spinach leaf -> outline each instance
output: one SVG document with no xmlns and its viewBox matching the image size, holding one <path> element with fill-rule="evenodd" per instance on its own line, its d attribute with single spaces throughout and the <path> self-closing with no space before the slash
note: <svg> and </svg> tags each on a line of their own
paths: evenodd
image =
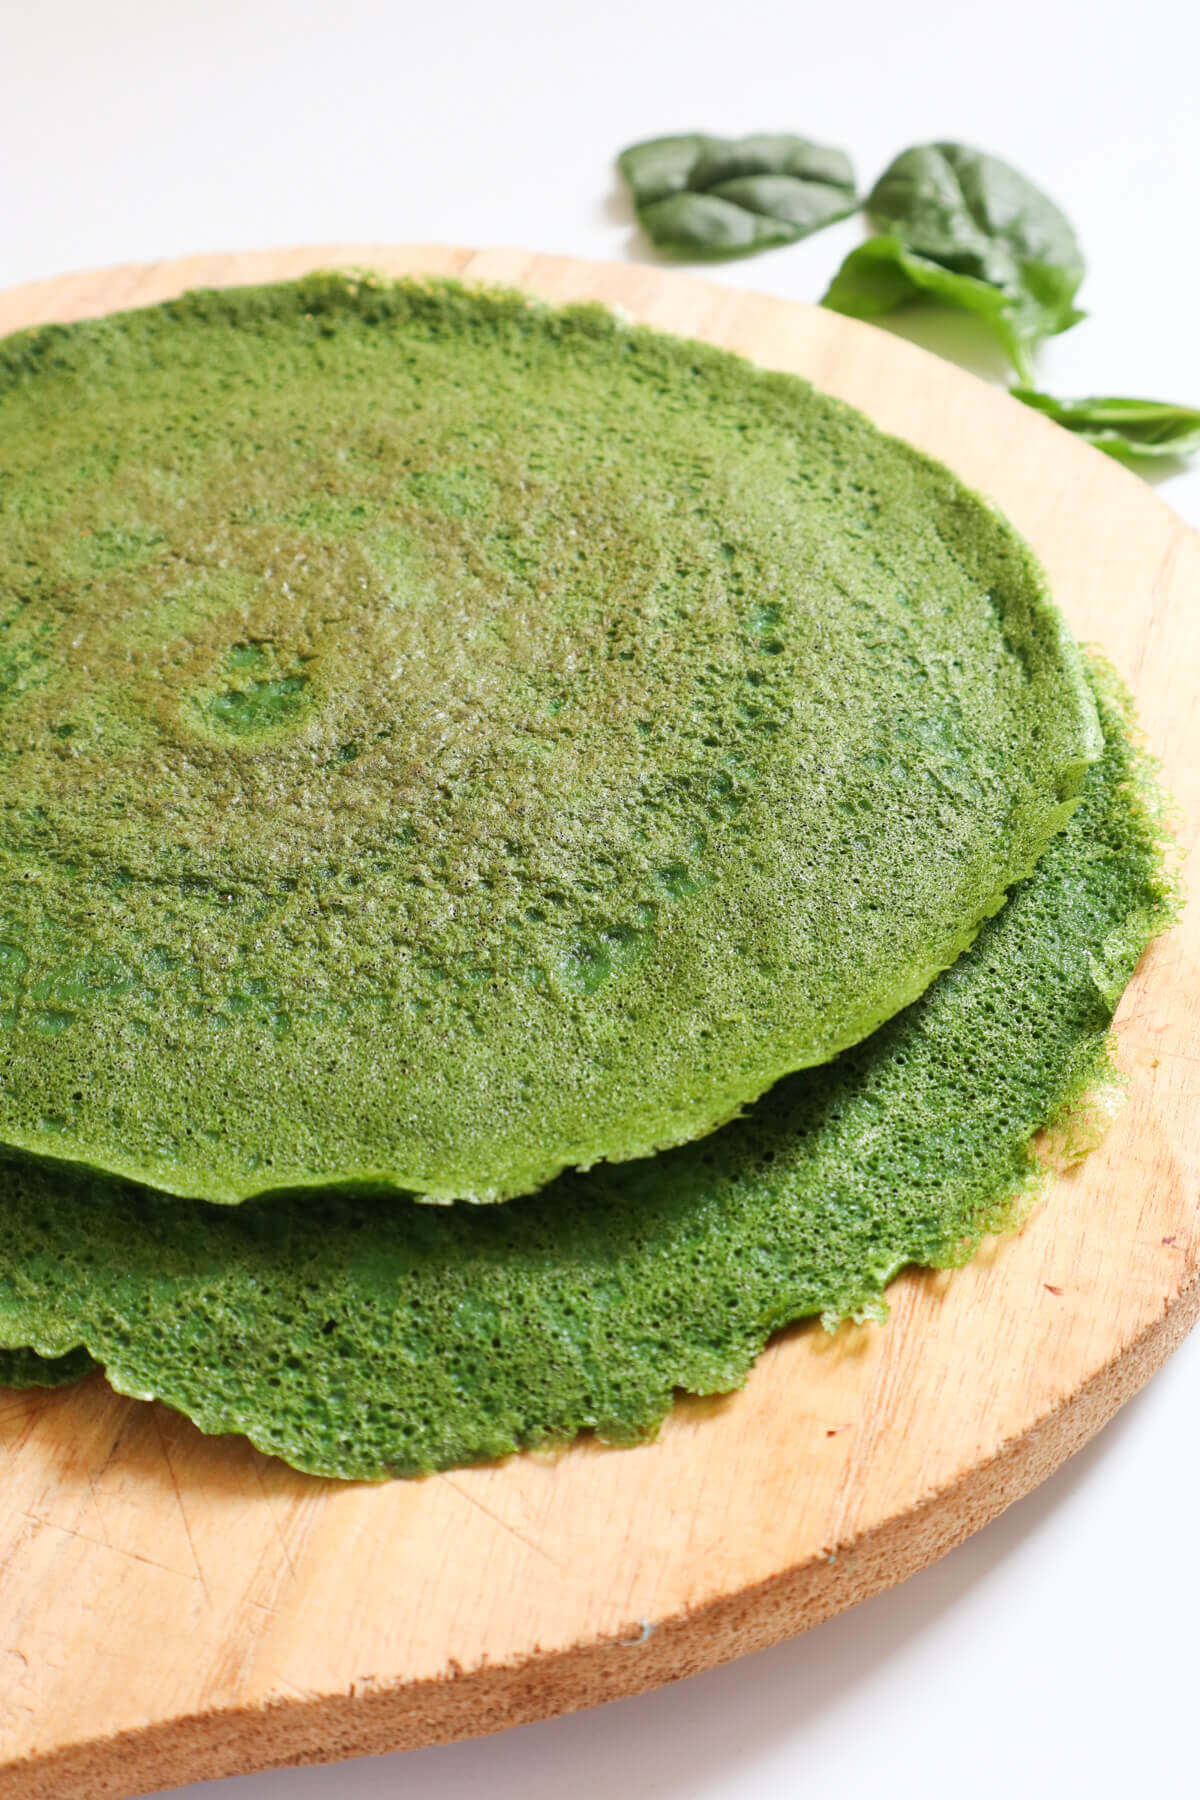
<svg viewBox="0 0 1200 1800">
<path fill-rule="evenodd" d="M 1033 378 L 1026 339 L 1013 323 L 1008 298 L 1001 290 L 973 276 L 957 273 L 909 251 L 899 238 L 887 235 L 870 238 L 848 254 L 822 299 L 822 306 L 854 317 L 872 319 L 924 295 L 937 302 L 978 315 L 998 336 L 1018 373 L 1025 381 Z"/>
<path fill-rule="evenodd" d="M 953 142 L 911 147 L 896 158 L 874 186 L 864 208 L 881 234 L 850 253 L 822 301 L 832 309 L 860 317 L 874 317 L 921 295 L 977 314 L 997 333 L 1024 382 L 1031 379 L 1030 352 L 1038 340 L 1068 328 L 1083 316 L 1073 303 L 1084 272 L 1083 256 L 1072 228 L 1057 206 L 1013 167 L 997 158 Z"/>
<path fill-rule="evenodd" d="M 1184 457 L 1200 452 L 1200 410 L 1162 401 L 1113 397 L 1091 397 L 1065 401 L 1027 387 L 1014 387 L 1011 391 L 1020 401 L 1044 414 L 1093 445 L 1120 460 L 1161 457 Z"/>
<path fill-rule="evenodd" d="M 621 153 L 617 164 L 630 189 L 639 222 L 656 247 L 681 257 L 706 260 L 741 256 L 796 241 L 855 210 L 857 203 L 853 165 L 844 153 L 795 136 L 765 133 L 731 141 L 702 134 L 686 134 L 638 142 Z"/>
</svg>

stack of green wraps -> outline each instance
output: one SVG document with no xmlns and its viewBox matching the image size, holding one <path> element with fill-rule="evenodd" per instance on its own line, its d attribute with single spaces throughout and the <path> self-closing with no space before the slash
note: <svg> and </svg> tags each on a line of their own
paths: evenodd
<svg viewBox="0 0 1200 1800">
<path fill-rule="evenodd" d="M 1030 1141 L 1101 1077 L 1111 1015 L 1141 951 L 1172 911 L 1155 791 L 1115 678 L 1081 658 L 1031 553 L 996 511 L 936 464 L 800 381 L 580 306 L 558 312 L 507 293 L 326 275 L 283 286 L 200 294 L 143 311 L 0 342 L 0 1344 L 0 1374 L 14 1383 L 66 1381 L 98 1361 L 113 1384 L 326 1475 L 374 1478 L 451 1466 L 596 1431 L 619 1442 L 651 1434 L 677 1393 L 735 1388 L 772 1331 L 797 1317 L 869 1314 L 899 1267 L 956 1262 L 1014 1214 L 1036 1174 Z"/>
</svg>

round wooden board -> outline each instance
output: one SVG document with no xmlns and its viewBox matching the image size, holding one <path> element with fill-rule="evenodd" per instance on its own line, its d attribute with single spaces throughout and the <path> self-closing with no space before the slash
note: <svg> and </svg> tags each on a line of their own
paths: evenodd
<svg viewBox="0 0 1200 1800">
<path fill-rule="evenodd" d="M 98 1377 L 60 1394 L 5 1394 L 0 1409 L 0 1715 L 4 1728 L 0 1796 L 100 1800 L 273 1765 L 319 1761 L 473 1735 L 616 1697 L 692 1672 L 795 1633 L 927 1565 L 1040 1481 L 1099 1428 L 1180 1341 L 1200 1309 L 1200 989 L 1200 905 L 1144 961 L 1117 1018 L 1130 1096 L 1100 1149 L 1052 1191 L 1021 1235 L 997 1243 L 954 1277 L 907 1275 L 893 1285 L 891 1322 L 827 1337 L 818 1329 L 795 1329 L 772 1343 L 743 1391 L 720 1402 L 682 1403 L 654 1445 L 617 1452 L 585 1442 L 562 1454 L 371 1488 L 305 1479 L 234 1439 L 208 1440 L 167 1410 L 116 1398 Z M 332 263 L 500 280 L 557 300 L 599 298 L 653 324 L 729 346 L 773 367 L 799 371 L 939 457 L 996 500 L 1041 553 L 1060 601 L 1082 639 L 1101 641 L 1135 690 L 1145 728 L 1192 829 L 1200 810 L 1200 541 L 1139 480 L 999 392 L 895 337 L 829 313 L 647 267 L 597 264 L 514 252 L 340 247 L 215 257 L 67 277 L 0 295 L 0 331 L 156 301 L 195 285 L 270 280 Z"/>
</svg>

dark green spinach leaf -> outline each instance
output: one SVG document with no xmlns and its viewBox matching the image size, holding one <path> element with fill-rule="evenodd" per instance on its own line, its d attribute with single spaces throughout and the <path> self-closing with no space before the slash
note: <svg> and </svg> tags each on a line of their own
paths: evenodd
<svg viewBox="0 0 1200 1800">
<path fill-rule="evenodd" d="M 886 235 L 873 237 L 850 252 L 835 275 L 820 303 L 825 307 L 857 318 L 872 319 L 924 295 L 935 301 L 978 316 L 995 332 L 1022 379 L 1032 379 L 1027 340 L 1013 323 L 1007 296 L 1003 291 L 971 275 L 957 273 L 908 250 L 900 238 Z"/>
<path fill-rule="evenodd" d="M 855 173 L 846 154 L 792 135 L 762 134 L 731 141 L 702 134 L 684 134 L 637 143 L 621 153 L 617 164 L 631 191 L 639 223 L 656 246 L 679 257 L 708 260 L 741 256 L 798 240 L 856 210 Z"/>
<path fill-rule="evenodd" d="M 1200 410 L 1172 403 L 1134 398 L 1090 397 L 1065 401 L 1027 387 L 1013 387 L 1012 395 L 1100 449 L 1121 460 L 1188 456 L 1200 452 Z"/>
<path fill-rule="evenodd" d="M 823 298 L 825 306 L 858 317 L 875 317 L 922 295 L 977 314 L 996 332 L 1024 382 L 1031 379 L 1030 352 L 1040 339 L 1068 328 L 1083 316 L 1073 303 L 1085 269 L 1082 253 L 1070 223 L 1052 201 L 1015 169 L 1000 159 L 959 144 L 939 143 L 906 150 L 891 163 L 868 196 L 865 210 L 881 234 L 851 252 Z"/>
</svg>

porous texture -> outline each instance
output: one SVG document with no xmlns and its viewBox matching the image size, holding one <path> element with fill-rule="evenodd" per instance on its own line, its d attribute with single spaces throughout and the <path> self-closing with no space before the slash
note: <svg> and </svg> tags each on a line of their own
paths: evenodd
<svg viewBox="0 0 1200 1800">
<path fill-rule="evenodd" d="M 596 306 L 555 312 L 512 295 L 324 277 L 281 287 L 195 294 L 161 308 L 15 336 L 0 351 L 0 1142 L 214 1200 L 337 1181 L 488 1201 L 535 1189 L 564 1167 L 634 1157 L 707 1133 L 786 1072 L 827 1059 L 911 1000 L 961 952 L 1069 812 L 1099 739 L 1083 671 L 1030 552 L 996 513 L 942 469 L 805 384 L 709 348 L 626 327 Z"/>
<path fill-rule="evenodd" d="M 833 1063 L 782 1082 L 750 1114 L 707 1139 L 647 1161 L 562 1177 L 551 1190 L 496 1208 L 429 1209 L 398 1198 L 374 1204 L 305 1194 L 226 1210 L 20 1166 L 0 1178 L 0 1342 L 32 1344 L 49 1356 L 84 1344 L 123 1392 L 167 1400 L 210 1432 L 242 1431 L 262 1448 L 316 1473 L 371 1478 L 441 1468 L 567 1439 L 589 1427 L 618 1442 L 652 1432 L 680 1389 L 706 1394 L 738 1386 L 772 1330 L 811 1313 L 836 1319 L 877 1310 L 887 1281 L 908 1262 L 943 1266 L 965 1259 L 983 1231 L 1006 1224 L 1036 1176 L 1031 1135 L 1066 1111 L 1104 1072 L 1112 1011 L 1144 945 L 1172 911 L 1153 799 L 1113 700 L 1106 702 L 1107 749 L 1066 829 L 968 953 L 912 1007 Z"/>
</svg>

